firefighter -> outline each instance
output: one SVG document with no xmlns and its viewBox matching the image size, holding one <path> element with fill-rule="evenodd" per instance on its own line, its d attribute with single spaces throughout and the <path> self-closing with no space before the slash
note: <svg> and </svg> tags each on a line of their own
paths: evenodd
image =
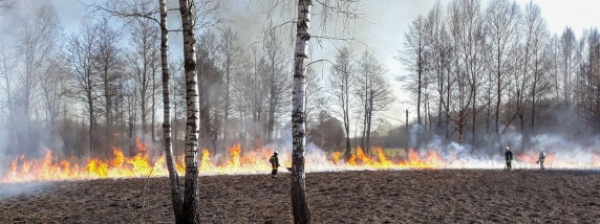
<svg viewBox="0 0 600 224">
<path fill-rule="evenodd" d="M 539 158 L 537 162 L 536 161 L 536 165 L 538 162 L 540 165 L 540 170 L 544 170 L 545 169 L 544 164 L 544 162 L 546 155 L 544 148 L 542 148 L 539 154 Z"/>
<path fill-rule="evenodd" d="M 276 150 L 272 156 L 271 156 L 269 161 L 270 161 L 272 168 L 272 173 L 271 173 L 273 178 L 277 178 L 278 167 L 280 166 L 278 159 L 278 153 Z"/>
<path fill-rule="evenodd" d="M 506 168 L 507 170 L 511 170 L 512 168 L 511 163 L 513 159 L 513 154 L 508 146 L 506 146 L 505 158 L 506 160 Z"/>
</svg>

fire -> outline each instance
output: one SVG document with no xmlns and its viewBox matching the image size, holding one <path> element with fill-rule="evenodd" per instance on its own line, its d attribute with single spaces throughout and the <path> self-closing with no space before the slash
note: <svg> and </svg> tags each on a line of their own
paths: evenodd
<svg viewBox="0 0 600 224">
<path fill-rule="evenodd" d="M 61 180 L 73 180 L 107 178 L 140 178 L 168 176 L 165 156 L 152 157 L 150 151 L 159 149 L 150 149 L 140 139 L 136 140 L 137 153 L 133 156 L 127 156 L 120 148 L 112 147 L 112 158 L 104 160 L 96 158 L 83 162 L 79 162 L 73 159 L 57 159 L 51 150 L 47 150 L 44 157 L 39 159 L 30 159 L 23 155 L 12 160 L 6 172 L 0 174 L 0 182 L 52 181 Z M 421 152 L 410 149 L 403 155 L 392 157 L 381 148 L 372 148 L 372 156 L 358 146 L 354 153 L 347 155 L 341 152 L 334 152 L 330 154 L 324 154 L 309 152 L 305 155 L 306 172 L 357 170 L 414 169 L 465 168 L 499 168 L 497 164 L 503 164 L 503 158 L 498 156 L 485 160 L 470 160 L 460 159 L 458 155 L 442 155 L 436 150 Z M 239 143 L 230 148 L 224 155 L 219 153 L 214 155 L 206 149 L 202 150 L 199 156 L 199 175 L 234 174 L 268 174 L 270 170 L 269 158 L 275 150 L 274 148 L 261 148 L 249 151 L 243 151 Z M 581 163 L 564 158 L 560 158 L 555 154 L 549 153 L 546 158 L 545 166 L 550 168 L 581 167 Z M 530 152 L 517 154 L 515 158 L 516 168 L 536 168 L 537 154 Z M 279 154 L 281 167 L 280 172 L 289 172 L 282 167 L 291 167 L 291 152 Z M 174 157 L 176 170 L 180 175 L 185 173 L 185 156 Z M 587 166 L 600 167 L 600 154 L 593 154 Z"/>
<path fill-rule="evenodd" d="M 539 166 L 535 164 L 537 163 L 539 159 L 539 154 L 538 154 L 534 152 L 529 152 L 525 153 L 522 153 L 515 156 L 515 161 L 523 163 L 528 166 Z M 547 167 L 552 167 L 554 164 L 556 154 L 552 153 L 548 154 L 547 154 L 544 160 L 544 165 Z"/>
<path fill-rule="evenodd" d="M 374 148 L 377 155 L 372 157 L 364 153 L 363 148 L 357 147 L 355 155 L 351 155 L 349 159 L 347 160 L 345 165 L 352 167 L 376 169 L 407 169 L 411 168 L 424 169 L 442 168 L 446 166 L 446 162 L 435 152 L 430 152 L 422 158 L 415 150 L 409 149 L 407 159 L 396 162 L 392 162 L 381 148 Z M 339 164 L 342 159 L 341 157 L 341 153 L 333 153 L 333 160 L 335 164 Z"/>
</svg>

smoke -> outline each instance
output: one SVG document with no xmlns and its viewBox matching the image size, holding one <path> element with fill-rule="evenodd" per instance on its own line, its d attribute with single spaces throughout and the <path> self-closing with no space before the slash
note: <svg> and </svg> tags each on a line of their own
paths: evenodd
<svg viewBox="0 0 600 224">
<path fill-rule="evenodd" d="M 7 129 L 1 128 L 0 131 L 0 163 L 3 164 L 9 164 L 9 162 L 11 158 L 5 155 L 5 153 L 9 140 L 7 132 Z M 4 174 L 7 167 L 5 166 L 0 166 L 0 174 Z"/>
<path fill-rule="evenodd" d="M 410 133 L 409 145 L 410 147 L 414 147 L 417 146 L 418 142 L 418 135 L 419 137 L 422 133 L 423 127 L 420 125 L 416 124 L 410 129 L 409 133 Z"/>
<path fill-rule="evenodd" d="M 23 196 L 28 196 L 40 194 L 48 191 L 53 187 L 52 183 L 48 182 L 38 183 L 0 183 L 0 199 L 16 197 Z"/>
<path fill-rule="evenodd" d="M 447 163 L 448 168 L 474 168 L 497 169 L 503 167 L 504 159 L 504 147 L 509 146 L 515 155 L 513 167 L 527 169 L 536 169 L 540 166 L 534 163 L 538 160 L 538 153 L 543 149 L 549 155 L 545 165 L 549 168 L 562 169 L 596 169 L 600 167 L 600 150 L 597 146 L 600 142 L 598 136 L 583 140 L 576 140 L 560 134 L 540 134 L 529 137 L 515 131 L 507 131 L 507 133 L 500 136 L 500 139 L 494 135 L 486 135 L 481 137 L 483 143 L 475 147 L 468 144 L 461 144 L 452 141 L 446 143 L 443 137 L 437 136 L 433 137 L 418 150 L 424 154 L 432 151 L 438 153 Z"/>
</svg>

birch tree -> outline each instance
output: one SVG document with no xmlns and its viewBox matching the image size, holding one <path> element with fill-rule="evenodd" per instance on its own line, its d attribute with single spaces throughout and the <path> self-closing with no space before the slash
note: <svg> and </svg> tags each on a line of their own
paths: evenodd
<svg viewBox="0 0 600 224">
<path fill-rule="evenodd" d="M 308 64 L 308 58 L 310 34 L 310 21 L 312 6 L 312 0 L 298 0 L 298 19 L 296 25 L 296 38 L 294 58 L 293 91 L 292 89 L 292 126 L 293 146 L 291 176 L 291 188 L 292 212 L 295 224 L 306 224 L 311 223 L 311 217 L 308 203 L 306 199 L 304 163 L 305 141 L 305 126 L 304 122 L 305 100 L 305 82 L 306 68 Z"/>
<path fill-rule="evenodd" d="M 176 224 L 183 223 L 183 203 L 180 191 L 180 187 L 178 175 L 175 169 L 173 157 L 171 117 L 170 77 L 168 52 L 169 48 L 168 39 L 168 15 L 167 0 L 159 0 L 160 16 L 161 44 L 160 50 L 162 75 L 163 105 L 163 132 L 165 144 L 165 149 L 167 167 L 169 175 L 171 198 L 172 205 Z"/>
<path fill-rule="evenodd" d="M 160 27 L 160 51 L 162 79 L 163 103 L 163 136 L 165 143 L 164 147 L 166 158 L 167 167 L 169 175 L 171 194 L 171 198 L 175 219 L 175 223 L 184 223 L 183 200 L 180 190 L 180 185 L 178 175 L 175 168 L 173 157 L 172 129 L 171 104 L 171 75 L 170 71 L 168 35 L 169 34 L 168 25 L 168 13 L 167 0 L 159 0 L 158 6 L 158 10 L 153 9 L 151 6 L 154 1 L 144 0 L 135 1 L 132 3 L 125 1 L 112 0 L 103 5 L 96 5 L 96 7 L 114 16 L 130 20 L 144 19 L 156 22 Z M 157 10 L 159 14 L 159 19 L 156 19 L 155 15 Z M 175 106 L 175 113 L 177 111 Z"/>
<path fill-rule="evenodd" d="M 296 30 L 294 57 L 294 63 L 292 91 L 292 129 L 293 143 L 291 175 L 291 188 L 292 212 L 294 219 L 294 223 L 301 224 L 311 223 L 311 217 L 308 203 L 306 199 L 304 164 L 305 140 L 305 94 L 306 85 L 305 78 L 308 62 L 309 42 L 311 38 L 310 30 L 310 26 L 313 4 L 313 0 L 299 0 L 297 3 L 298 9 L 297 13 Z M 356 18 L 356 14 L 353 13 L 353 6 L 361 1 L 334 1 L 327 0 L 323 1 L 316 1 L 323 7 L 322 24 L 329 19 L 328 12 L 332 12 L 342 14 L 347 18 L 351 17 Z"/>
<path fill-rule="evenodd" d="M 198 81 L 196 71 L 196 39 L 194 33 L 194 17 L 192 13 L 194 9 L 194 0 L 179 0 L 179 6 L 181 17 L 183 34 L 184 48 L 184 67 L 186 80 L 187 122 L 186 128 L 185 155 L 185 163 L 186 167 L 183 204 L 183 223 L 188 224 L 195 224 L 199 223 L 199 217 L 197 212 L 198 208 L 198 142 L 199 122 Z"/>
</svg>

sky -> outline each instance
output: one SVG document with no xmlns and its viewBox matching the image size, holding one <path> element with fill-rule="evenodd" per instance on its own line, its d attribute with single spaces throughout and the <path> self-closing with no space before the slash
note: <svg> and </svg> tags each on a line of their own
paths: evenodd
<svg viewBox="0 0 600 224">
<path fill-rule="evenodd" d="M 405 121 L 404 110 L 408 109 L 412 113 L 408 116 L 413 119 L 416 111 L 414 102 L 409 94 L 402 90 L 402 84 L 395 80 L 395 76 L 407 73 L 401 62 L 396 59 L 404 41 L 404 34 L 408 29 L 410 23 L 419 15 L 426 15 L 436 2 L 435 0 L 367 0 L 359 7 L 362 12 L 364 19 L 351 24 L 350 32 L 333 32 L 337 34 L 328 33 L 327 36 L 337 36 L 345 38 L 352 37 L 358 41 L 350 43 L 357 57 L 367 49 L 372 50 L 381 63 L 388 69 L 388 77 L 392 83 L 397 101 L 389 111 L 382 113 L 394 125 L 402 124 L 399 120 Z M 540 6 L 543 18 L 545 18 L 550 32 L 559 34 L 568 26 L 572 27 L 578 37 L 586 29 L 596 26 L 600 26 L 600 16 L 597 16 L 597 11 L 600 7 L 600 0 L 534 0 L 533 2 Z M 232 9 L 226 15 L 242 28 L 237 30 L 246 30 L 250 27 L 255 27 L 259 24 L 247 24 L 251 21 L 258 23 L 263 22 L 255 17 L 260 14 L 248 9 L 246 5 L 241 4 L 242 0 L 234 1 L 238 5 L 230 5 Z M 324 46 L 312 46 L 314 51 L 312 57 L 313 61 L 322 58 L 333 60 L 338 48 L 347 43 L 339 41 L 324 41 Z M 516 0 L 523 10 L 529 0 Z M 319 19 L 313 18 L 313 27 L 318 27 Z M 484 8 L 490 1 L 483 0 Z M 442 5 L 450 2 L 442 0 Z M 324 70 L 316 68 L 318 72 Z"/>
<path fill-rule="evenodd" d="M 365 0 L 358 8 L 363 16 L 361 20 L 351 22 L 344 31 L 339 26 L 329 26 L 326 33 L 321 32 L 318 12 L 313 18 L 313 35 L 319 35 L 342 38 L 353 38 L 357 41 L 350 42 L 323 40 L 321 46 L 317 41 L 312 41 L 312 60 L 327 59 L 333 61 L 338 48 L 349 43 L 357 57 L 367 49 L 371 50 L 388 71 L 387 75 L 394 89 L 394 93 L 397 99 L 395 103 L 389 111 L 382 113 L 385 117 L 396 119 L 389 119 L 390 124 L 397 125 L 401 124 L 398 120 L 404 121 L 404 115 L 403 111 L 407 109 L 412 112 L 410 117 L 414 119 L 415 107 L 410 95 L 402 90 L 402 85 L 394 78 L 398 75 L 406 74 L 402 64 L 396 58 L 404 40 L 404 35 L 413 19 L 422 14 L 425 15 L 437 1 L 431 0 Z M 578 37 L 584 29 L 600 25 L 600 16 L 597 16 L 597 11 L 600 7 L 600 0 L 534 0 L 540 7 L 551 33 L 561 33 L 567 25 L 572 27 Z M 254 42 L 265 26 L 268 14 L 264 8 L 266 0 L 225 0 L 228 8 L 221 13 L 222 17 L 230 20 L 226 24 L 232 27 L 239 32 L 242 39 L 247 39 L 249 43 Z M 68 34 L 77 29 L 82 18 L 86 16 L 85 6 L 81 3 L 90 3 L 94 0 L 52 0 L 58 12 L 63 26 Z M 293 19 L 296 10 L 291 8 L 272 15 L 275 24 L 280 24 Z M 317 63 L 314 68 L 320 76 L 328 73 L 328 63 Z M 177 49 L 181 47 L 181 35 L 173 35 L 171 39 L 172 49 Z M 285 25 L 279 28 L 288 40 L 292 30 L 291 25 Z M 176 15 L 170 15 L 170 27 L 175 29 L 178 12 L 172 12 Z M 523 7 L 530 0 L 516 0 Z M 177 6 L 176 2 L 171 0 L 173 8 Z M 484 7 L 490 1 L 483 0 Z M 292 44 L 288 42 L 287 47 L 293 48 Z M 181 58 L 181 55 L 174 54 L 173 56 Z M 444 5 L 450 1 L 441 1 Z"/>
</svg>

